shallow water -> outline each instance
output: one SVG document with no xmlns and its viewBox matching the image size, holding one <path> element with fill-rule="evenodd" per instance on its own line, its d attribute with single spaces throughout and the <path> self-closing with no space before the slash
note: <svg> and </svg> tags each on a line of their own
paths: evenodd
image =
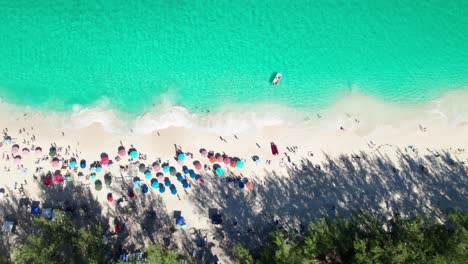
<svg viewBox="0 0 468 264">
<path fill-rule="evenodd" d="M 164 100 L 194 112 L 242 103 L 275 103 L 302 109 L 324 109 L 348 91 L 356 91 L 388 101 L 410 103 L 428 101 L 450 90 L 465 87 L 468 81 L 468 1 L 459 0 L 453 1 L 286 1 L 282 0 L 258 1 L 212 1 L 96 1 L 92 3 L 77 1 L 1 1 L 0 22 L 0 96 L 9 102 L 57 111 L 71 110 L 73 105 L 90 106 L 98 103 L 125 112 L 139 114 Z M 283 73 L 284 79 L 275 87 L 270 84 L 272 74 L 278 71 Z"/>
</svg>

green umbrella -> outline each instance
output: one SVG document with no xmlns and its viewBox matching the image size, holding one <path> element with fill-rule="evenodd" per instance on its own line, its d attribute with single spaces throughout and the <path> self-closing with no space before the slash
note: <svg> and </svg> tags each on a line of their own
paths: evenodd
<svg viewBox="0 0 468 264">
<path fill-rule="evenodd" d="M 98 191 L 102 190 L 102 182 L 100 180 L 96 180 L 98 181 L 95 181 L 95 190 Z"/>
</svg>

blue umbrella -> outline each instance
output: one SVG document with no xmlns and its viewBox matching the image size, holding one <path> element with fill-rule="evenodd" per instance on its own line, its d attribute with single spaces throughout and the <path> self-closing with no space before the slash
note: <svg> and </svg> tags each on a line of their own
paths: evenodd
<svg viewBox="0 0 468 264">
<path fill-rule="evenodd" d="M 41 209 L 37 206 L 33 206 L 31 209 L 31 214 L 37 215 L 38 213 L 39 215 L 40 210 Z"/>
<path fill-rule="evenodd" d="M 215 172 L 217 172 L 215 173 L 219 176 L 222 176 L 224 174 L 224 170 L 220 167 L 218 167 Z"/>
<path fill-rule="evenodd" d="M 164 193 L 165 191 L 165 187 L 162 185 L 160 185 L 159 190 L 160 193 Z"/>
<path fill-rule="evenodd" d="M 86 168 L 86 161 L 85 160 L 81 160 L 80 162 L 80 166 L 82 169 Z"/>
<path fill-rule="evenodd" d="M 175 188 L 171 188 L 171 193 L 174 195 L 178 194 L 177 193 L 177 189 Z"/>
<path fill-rule="evenodd" d="M 136 188 L 140 188 L 141 186 L 141 181 L 140 180 L 136 180 L 135 182 L 134 180 L 134 187 Z"/>
<path fill-rule="evenodd" d="M 188 170 L 187 166 L 183 166 L 182 170 L 183 168 L 183 171 L 184 175 L 185 174 L 189 173 L 189 168 Z"/>
<path fill-rule="evenodd" d="M 182 185 L 184 189 L 188 188 L 189 186 L 188 182 L 187 181 L 184 181 L 183 183 L 182 181 Z"/>
<path fill-rule="evenodd" d="M 145 178 L 147 179 L 151 179 L 152 175 L 150 171 L 146 171 L 145 174 Z"/>
<path fill-rule="evenodd" d="M 96 167 L 96 172 L 98 173 L 102 171 L 102 168 L 100 167 Z"/>
<path fill-rule="evenodd" d="M 69 167 L 73 169 L 74 168 L 75 168 L 77 164 L 76 165 L 76 160 L 71 160 L 69 166 Z"/>
<path fill-rule="evenodd" d="M 97 177 L 95 173 L 91 173 L 90 178 L 93 182 L 94 181 L 98 178 Z"/>
<path fill-rule="evenodd" d="M 148 186 L 146 184 L 142 186 L 142 191 L 144 194 L 148 192 L 149 190 Z"/>
<path fill-rule="evenodd" d="M 243 162 L 240 160 L 239 159 L 236 163 L 236 167 L 239 168 L 243 168 L 244 166 L 244 162 Z"/>
<path fill-rule="evenodd" d="M 163 168 L 163 172 L 167 173 L 171 170 L 170 169 L 169 165 L 164 165 Z"/>
<path fill-rule="evenodd" d="M 185 160 L 185 154 L 183 153 L 179 153 L 177 157 L 177 160 L 181 161 Z"/>
<path fill-rule="evenodd" d="M 153 187 L 151 188 L 157 189 L 155 188 L 159 188 L 160 185 L 159 184 L 157 181 L 152 181 L 151 186 Z"/>
<path fill-rule="evenodd" d="M 176 219 L 176 225 L 183 225 L 185 224 L 185 220 L 184 217 L 180 216 L 179 215 Z"/>
<path fill-rule="evenodd" d="M 130 150 L 129 156 L 134 159 L 136 159 L 138 156 L 138 152 L 136 150 L 132 150 L 131 152 Z"/>
<path fill-rule="evenodd" d="M 196 177 L 196 173 L 192 170 L 190 170 L 189 173 L 191 178 L 195 178 Z"/>
<path fill-rule="evenodd" d="M 183 176 L 179 174 L 178 176 L 177 174 L 177 180 L 180 181 L 184 180 L 184 177 Z"/>
<path fill-rule="evenodd" d="M 244 183 L 241 181 L 240 180 L 238 186 L 239 184 L 239 188 L 244 188 Z"/>
<path fill-rule="evenodd" d="M 168 180 L 165 180 L 165 186 L 169 187 L 171 184 L 170 180 L 166 179 Z"/>
</svg>

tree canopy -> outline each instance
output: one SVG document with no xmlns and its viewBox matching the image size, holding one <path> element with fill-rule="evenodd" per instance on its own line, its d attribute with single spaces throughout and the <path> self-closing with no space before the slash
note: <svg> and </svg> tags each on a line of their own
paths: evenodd
<svg viewBox="0 0 468 264">
<path fill-rule="evenodd" d="M 342 217 L 317 219 L 311 223 L 303 236 L 292 236 L 284 232 L 274 231 L 266 242 L 259 250 L 254 252 L 258 257 L 254 259 L 248 250 L 239 245 L 234 250 L 235 261 L 241 264 L 264 263 L 310 263 L 314 261 L 320 261 L 324 263 L 360 263 L 364 264 L 381 263 L 467 263 L 468 257 L 468 214 L 455 210 L 447 211 L 443 224 L 433 219 L 419 216 L 412 218 L 403 218 L 397 213 L 389 220 L 385 220 L 364 212 L 356 213 L 346 219 Z"/>
</svg>

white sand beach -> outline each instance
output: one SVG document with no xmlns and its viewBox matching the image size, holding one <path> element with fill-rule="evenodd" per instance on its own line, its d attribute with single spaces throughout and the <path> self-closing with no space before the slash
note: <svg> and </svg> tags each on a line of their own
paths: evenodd
<svg viewBox="0 0 468 264">
<path fill-rule="evenodd" d="M 0 103 L 0 127 L 12 140 L 1 145 L 0 188 L 4 188 L 7 195 L 0 200 L 1 206 L 17 207 L 15 197 L 25 197 L 32 201 L 59 206 L 65 201 L 77 203 L 69 193 L 74 192 L 77 186 L 89 190 L 102 207 L 101 214 L 107 218 L 111 227 L 115 218 L 124 222 L 128 233 L 125 243 L 137 246 L 170 236 L 173 245 L 192 254 L 195 230 L 201 230 L 212 247 L 208 250 L 223 263 L 229 263 L 228 250 L 238 241 L 253 243 L 268 231 L 275 215 L 293 228 L 329 212 L 344 214 L 357 209 L 365 209 L 385 214 L 392 208 L 407 214 L 416 211 L 435 213 L 442 208 L 453 207 L 466 208 L 468 203 L 466 165 L 468 154 L 465 149 L 468 144 L 468 91 L 454 91 L 426 105 L 406 106 L 386 103 L 357 94 L 348 96 L 326 110 L 288 118 L 287 113 L 278 119 L 271 117 L 265 126 L 256 126 L 254 121 L 238 129 L 220 129 L 234 126 L 230 121 L 205 118 L 189 120 L 191 114 L 185 114 L 185 122 L 171 121 L 171 115 L 158 119 L 149 114 L 129 123 L 118 119 L 117 114 L 110 112 L 94 113 L 90 110 L 78 110 L 71 114 L 43 113 Z M 245 160 L 244 168 L 234 168 L 219 162 L 226 174 L 222 177 L 215 176 L 212 171 L 203 169 L 198 172 L 206 183 L 202 186 L 186 175 L 190 187 L 185 191 L 175 177 L 164 173 L 178 189 L 178 195 L 172 195 L 168 190 L 162 194 L 156 189 L 152 189 L 150 183 L 138 169 L 139 162 L 149 167 L 155 179 L 155 172 L 151 165 L 156 161 L 167 162 L 182 173 L 182 166 L 177 163 L 174 144 L 181 147 L 184 153 L 193 153 L 193 159 L 188 154 L 184 164 L 193 170 L 193 161 L 198 160 L 204 165 L 214 165 L 199 153 L 200 148 Z M 46 161 L 51 144 L 56 144 L 61 165 L 75 156 L 78 163 L 82 159 L 87 160 L 87 168 L 74 170 L 64 166 L 66 173 L 71 175 L 71 181 L 46 187 L 40 177 L 61 168 L 52 167 L 50 156 Z M 96 192 L 93 182 L 89 179 L 91 163 L 98 160 L 104 151 L 114 163 L 112 168 L 103 165 L 96 177 L 102 181 L 106 172 L 113 176 L 113 183 Z M 164 234 L 162 225 L 175 225 L 173 211 L 180 211 L 187 224 L 187 229 L 176 228 L 176 232 Z M 128 150 L 132 144 L 142 157 L 131 162 L 127 156 L 116 162 L 117 149 L 121 144 Z M 148 226 L 156 223 L 141 224 L 146 210 L 154 210 L 161 224 L 153 234 Z M 135 199 L 127 196 L 136 175 L 151 188 L 147 194 L 135 189 Z M 253 183 L 253 190 L 230 185 L 223 180 L 226 176 L 247 179 Z M 212 225 L 209 216 L 210 208 L 221 209 L 223 217 L 223 225 Z M 127 198 L 129 211 L 121 211 L 115 202 L 122 197 Z M 279 155 L 272 155 L 270 142 L 277 144 Z M 11 154 L 14 143 L 19 145 L 19 154 Z M 112 192 L 115 201 L 109 203 L 105 197 Z M 39 145 L 43 151 L 41 155 L 35 154 L 34 150 Z M 31 150 L 28 155 L 21 154 L 23 147 Z M 15 155 L 21 155 L 21 161 L 15 162 Z M 259 163 L 252 160 L 252 156 L 259 156 Z M 158 126 L 163 120 L 167 127 Z M 22 223 L 18 221 L 17 225 L 20 231 Z M 5 209 L 0 221 L 4 221 Z M 48 192 L 58 194 L 51 197 Z M 183 122 L 191 125 L 182 127 Z M 78 178 L 78 172 L 85 175 Z M 128 165 L 128 170 L 120 169 Z M 216 127 L 207 125 L 215 123 Z"/>
</svg>

